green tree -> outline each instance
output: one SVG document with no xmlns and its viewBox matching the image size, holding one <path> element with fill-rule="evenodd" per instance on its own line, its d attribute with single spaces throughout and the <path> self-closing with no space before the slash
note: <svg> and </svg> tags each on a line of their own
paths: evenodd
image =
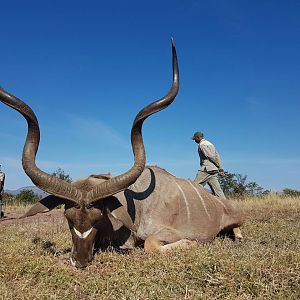
<svg viewBox="0 0 300 300">
<path fill-rule="evenodd" d="M 25 190 L 27 189 L 23 190 L 18 194 L 17 194 L 15 198 L 18 203 L 28 204 L 32 204 L 38 202 L 40 200 L 39 196 L 35 194 L 32 190 Z"/>
<path fill-rule="evenodd" d="M 283 195 L 286 196 L 295 197 L 299 197 L 300 195 L 300 191 L 288 188 L 284 188 L 286 189 L 283 189 Z"/>
<path fill-rule="evenodd" d="M 61 179 L 70 183 L 72 182 L 72 179 L 69 174 L 67 174 L 60 168 L 59 168 L 54 172 L 51 174 L 55 176 L 60 179 Z"/>
<path fill-rule="evenodd" d="M 224 175 L 224 177 L 220 177 L 219 180 L 220 180 L 220 184 L 225 195 L 230 195 L 232 193 L 236 183 L 235 178 L 235 174 L 229 173 L 230 172 L 225 172 Z"/>
<path fill-rule="evenodd" d="M 265 190 L 255 182 L 247 182 L 247 175 L 236 174 L 227 172 L 225 172 L 225 176 L 220 178 L 220 184 L 223 190 L 225 195 L 229 197 L 235 197 L 256 196 L 261 196 L 269 193 L 271 191 Z"/>
<path fill-rule="evenodd" d="M 18 205 L 22 204 L 20 202 L 16 200 L 16 196 L 13 195 L 8 193 L 4 192 L 2 196 L 2 200 L 5 206 L 8 205 Z"/>
<path fill-rule="evenodd" d="M 8 193 L 4 192 L 2 196 L 3 196 L 2 199 L 5 205 L 14 205 L 16 201 L 15 200 L 15 196 L 12 195 Z"/>
</svg>

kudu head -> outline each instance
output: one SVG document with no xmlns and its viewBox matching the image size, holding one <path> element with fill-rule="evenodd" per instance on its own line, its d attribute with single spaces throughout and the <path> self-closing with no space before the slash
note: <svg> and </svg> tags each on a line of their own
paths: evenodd
<svg viewBox="0 0 300 300">
<path fill-rule="evenodd" d="M 124 190 L 134 183 L 144 170 L 146 158 L 142 135 L 142 126 L 145 119 L 151 115 L 162 110 L 172 103 L 178 92 L 179 86 L 179 73 L 175 46 L 172 39 L 172 48 L 173 80 L 171 88 L 166 96 L 143 108 L 135 117 L 131 131 L 131 140 L 134 157 L 134 165 L 126 172 L 115 177 L 107 175 L 97 176 L 90 176 L 85 180 L 81 180 L 74 183 L 69 183 L 60 179 L 41 170 L 36 166 L 35 159 L 39 144 L 40 137 L 40 133 L 38 121 L 34 113 L 30 107 L 19 99 L 0 88 L 0 101 L 21 113 L 27 121 L 28 127 L 27 137 L 24 146 L 22 160 L 23 169 L 30 178 L 34 184 L 44 191 L 50 194 L 31 208 L 23 217 L 27 217 L 39 213 L 48 211 L 61 204 L 65 204 L 65 215 L 67 219 L 72 236 L 73 244 L 70 260 L 72 265 L 81 268 L 85 267 L 93 259 L 93 249 L 96 235 L 102 233 L 98 231 L 99 225 L 107 220 L 108 215 L 116 219 L 131 231 L 135 231 L 135 227 L 128 213 L 126 208 L 121 205 L 109 208 L 105 205 L 110 199 L 112 195 Z"/>
</svg>

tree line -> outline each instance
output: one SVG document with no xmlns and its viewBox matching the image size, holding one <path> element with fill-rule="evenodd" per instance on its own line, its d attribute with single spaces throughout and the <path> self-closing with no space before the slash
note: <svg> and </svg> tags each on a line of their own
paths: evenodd
<svg viewBox="0 0 300 300">
<path fill-rule="evenodd" d="M 220 178 L 220 184 L 227 198 L 244 198 L 248 196 L 253 197 L 261 197 L 270 194 L 271 191 L 263 188 L 257 183 L 253 181 L 247 181 L 247 175 L 236 174 L 228 172 L 225 172 L 225 176 Z M 300 197 L 300 191 L 293 189 L 289 188 L 285 188 L 279 195 L 285 197 Z"/>
<path fill-rule="evenodd" d="M 39 201 L 42 197 L 36 194 L 31 190 L 27 189 L 25 189 L 15 196 L 7 193 L 3 193 L 3 202 L 7 205 L 28 205 L 33 204 Z M 64 180 L 68 182 L 72 182 L 72 179 L 69 174 L 65 173 L 64 169 L 59 168 L 51 174 L 60 179 Z"/>
</svg>

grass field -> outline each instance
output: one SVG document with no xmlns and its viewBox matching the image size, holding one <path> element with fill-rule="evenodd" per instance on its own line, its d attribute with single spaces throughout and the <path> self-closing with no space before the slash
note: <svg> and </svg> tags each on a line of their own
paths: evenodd
<svg viewBox="0 0 300 300">
<path fill-rule="evenodd" d="M 97 254 L 91 265 L 84 270 L 77 270 L 66 263 L 71 241 L 70 233 L 60 211 L 45 215 L 42 219 L 32 217 L 16 223 L 0 222 L 0 299 L 153 299 L 300 299 L 300 198 L 280 198 L 271 195 L 263 199 L 247 199 L 239 202 L 246 216 L 246 221 L 242 229 L 245 239 L 242 243 L 236 243 L 229 239 L 216 238 L 213 242 L 195 249 L 174 251 L 168 254 L 146 254 L 139 248 L 128 254 L 106 252 Z M 24 211 L 25 207 L 6 207 L 6 212 L 17 213 Z"/>
</svg>

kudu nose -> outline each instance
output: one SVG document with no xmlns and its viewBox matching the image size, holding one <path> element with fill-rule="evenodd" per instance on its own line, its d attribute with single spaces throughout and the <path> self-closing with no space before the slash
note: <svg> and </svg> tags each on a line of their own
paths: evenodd
<svg viewBox="0 0 300 300">
<path fill-rule="evenodd" d="M 83 264 L 79 262 L 72 257 L 70 257 L 70 261 L 71 265 L 77 268 L 82 269 L 86 268 L 88 264 L 88 263 Z"/>
</svg>

